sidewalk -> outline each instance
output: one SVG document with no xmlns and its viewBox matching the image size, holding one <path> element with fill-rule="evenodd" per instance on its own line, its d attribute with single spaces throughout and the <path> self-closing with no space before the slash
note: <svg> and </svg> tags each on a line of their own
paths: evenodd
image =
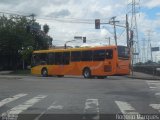
<svg viewBox="0 0 160 120">
<path fill-rule="evenodd" d="M 15 78 L 13 79 L 20 79 L 25 77 L 29 77 L 29 75 L 22 75 L 14 74 L 10 74 L 14 71 L 0 71 L 0 77 L 1 79 L 6 78 L 11 79 Z"/>
<path fill-rule="evenodd" d="M 14 71 L 0 71 L 0 75 L 6 75 L 12 73 Z"/>
<path fill-rule="evenodd" d="M 139 72 L 133 72 L 133 76 L 132 73 L 129 75 L 128 76 L 129 78 L 138 79 L 151 80 L 160 80 L 160 76 L 156 76 L 152 75 Z"/>
</svg>

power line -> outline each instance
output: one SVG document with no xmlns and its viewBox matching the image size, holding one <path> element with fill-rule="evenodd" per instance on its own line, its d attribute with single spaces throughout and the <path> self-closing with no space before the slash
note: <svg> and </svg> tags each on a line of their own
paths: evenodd
<svg viewBox="0 0 160 120">
<path fill-rule="evenodd" d="M 43 17 L 38 17 L 35 19 L 42 20 L 49 20 L 54 21 L 52 20 L 65 23 L 75 23 L 90 24 L 94 24 L 94 19 L 84 19 L 70 18 L 57 18 Z M 30 17 L 34 18 L 36 16 L 34 14 L 26 15 L 16 13 L 8 12 L 4 11 L 6 12 L 2 11 L 4 12 L 0 12 L 0 13 L 5 14 L 13 15 L 18 16 L 26 17 Z"/>
<path fill-rule="evenodd" d="M 73 23 L 88 24 L 94 24 L 94 22 L 95 18 L 91 19 L 87 19 L 77 18 L 63 18 L 48 16 L 36 16 L 36 19 L 39 20 L 54 21 L 65 23 Z M 30 15 L 34 14 L 32 13 L 28 13 L 16 11 L 2 10 L 0 10 L 1 12 L 0 13 L 5 14 L 13 15 L 25 17 L 32 17 Z M 107 18 L 100 18 L 102 21 L 102 22 L 107 20 L 105 19 L 108 19 L 109 21 L 110 17 Z"/>
</svg>

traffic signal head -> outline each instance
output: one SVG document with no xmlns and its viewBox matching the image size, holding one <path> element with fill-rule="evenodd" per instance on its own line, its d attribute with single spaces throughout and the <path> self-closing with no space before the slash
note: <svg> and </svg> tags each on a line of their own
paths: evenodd
<svg viewBox="0 0 160 120">
<path fill-rule="evenodd" d="M 86 37 L 83 37 L 83 43 L 86 43 Z"/>
<path fill-rule="evenodd" d="M 100 29 L 100 19 L 95 19 L 95 29 Z"/>
</svg>

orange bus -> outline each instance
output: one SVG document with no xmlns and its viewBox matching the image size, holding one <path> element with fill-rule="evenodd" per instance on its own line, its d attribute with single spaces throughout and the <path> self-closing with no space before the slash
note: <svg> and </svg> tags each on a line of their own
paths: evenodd
<svg viewBox="0 0 160 120">
<path fill-rule="evenodd" d="M 94 76 L 95 76 L 102 79 L 108 76 L 119 75 L 128 75 L 130 72 L 130 56 L 129 49 L 125 46 L 99 46 L 95 47 L 78 48 L 58 49 L 42 50 L 34 51 L 32 57 L 31 73 L 35 75 L 41 75 L 45 77 L 50 75 L 54 75 L 59 77 L 63 77 L 65 75 L 83 75 L 85 79 L 86 78 L 90 78 Z"/>
</svg>

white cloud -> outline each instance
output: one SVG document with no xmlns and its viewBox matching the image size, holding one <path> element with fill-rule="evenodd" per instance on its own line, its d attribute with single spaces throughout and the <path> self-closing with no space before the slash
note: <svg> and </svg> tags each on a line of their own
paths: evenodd
<svg viewBox="0 0 160 120">
<path fill-rule="evenodd" d="M 20 0 L 1 0 L 0 5 L 1 11 L 6 10 L 22 12 L 27 13 L 33 13 L 37 15 L 37 21 L 41 23 L 43 26 L 46 22 L 50 27 L 50 30 L 49 35 L 53 37 L 53 43 L 57 45 L 62 45 L 66 42 L 65 41 L 73 39 L 75 35 L 86 36 L 87 38 L 87 42 L 104 42 L 105 44 L 106 40 L 105 37 L 110 37 L 112 38 L 112 42 L 114 43 L 114 39 L 113 34 L 109 33 L 114 31 L 113 30 L 113 26 L 105 25 L 101 25 L 102 30 L 95 30 L 94 26 L 94 19 L 99 18 L 104 22 L 108 22 L 110 17 L 117 16 L 117 20 L 123 21 L 124 25 L 125 23 L 125 12 L 127 7 L 126 0 L 71 0 L 26 0 L 28 1 Z M 160 24 L 159 19 L 151 20 L 149 20 L 146 14 L 142 13 L 140 18 L 137 18 L 139 31 L 140 31 L 140 39 L 142 39 L 143 32 L 144 33 L 149 29 L 156 31 L 156 29 L 160 29 Z M 143 6 L 150 8 L 157 7 L 155 6 L 160 6 L 160 0 L 143 0 Z M 93 24 L 88 24 L 72 23 L 67 23 L 63 21 L 68 19 L 70 18 L 76 18 L 78 22 L 80 18 L 81 19 L 87 19 L 87 21 L 93 23 Z M 118 43 L 125 44 L 126 40 L 125 39 L 126 35 L 125 34 L 119 38 L 117 39 L 120 39 Z M 156 39 L 160 38 L 159 34 L 156 32 L 158 34 L 157 36 L 155 35 L 154 39 Z M 58 18 L 62 21 L 61 22 L 52 19 Z M 120 33 L 116 33 L 118 37 L 122 30 L 120 30 Z M 107 29 L 103 29 L 103 26 L 107 27 Z M 47 21 L 48 17 L 53 20 L 48 20 Z M 46 20 L 38 19 L 39 18 L 47 19 Z M 83 41 L 81 41 L 76 43 L 75 44 L 79 43 Z"/>
<path fill-rule="evenodd" d="M 101 35 L 102 37 L 106 37 L 108 32 L 106 29 L 101 29 Z"/>
<path fill-rule="evenodd" d="M 151 9 L 152 8 L 160 6 L 160 0 L 148 0 L 146 1 L 147 0 L 143 1 L 144 6 L 145 6 Z"/>
</svg>

